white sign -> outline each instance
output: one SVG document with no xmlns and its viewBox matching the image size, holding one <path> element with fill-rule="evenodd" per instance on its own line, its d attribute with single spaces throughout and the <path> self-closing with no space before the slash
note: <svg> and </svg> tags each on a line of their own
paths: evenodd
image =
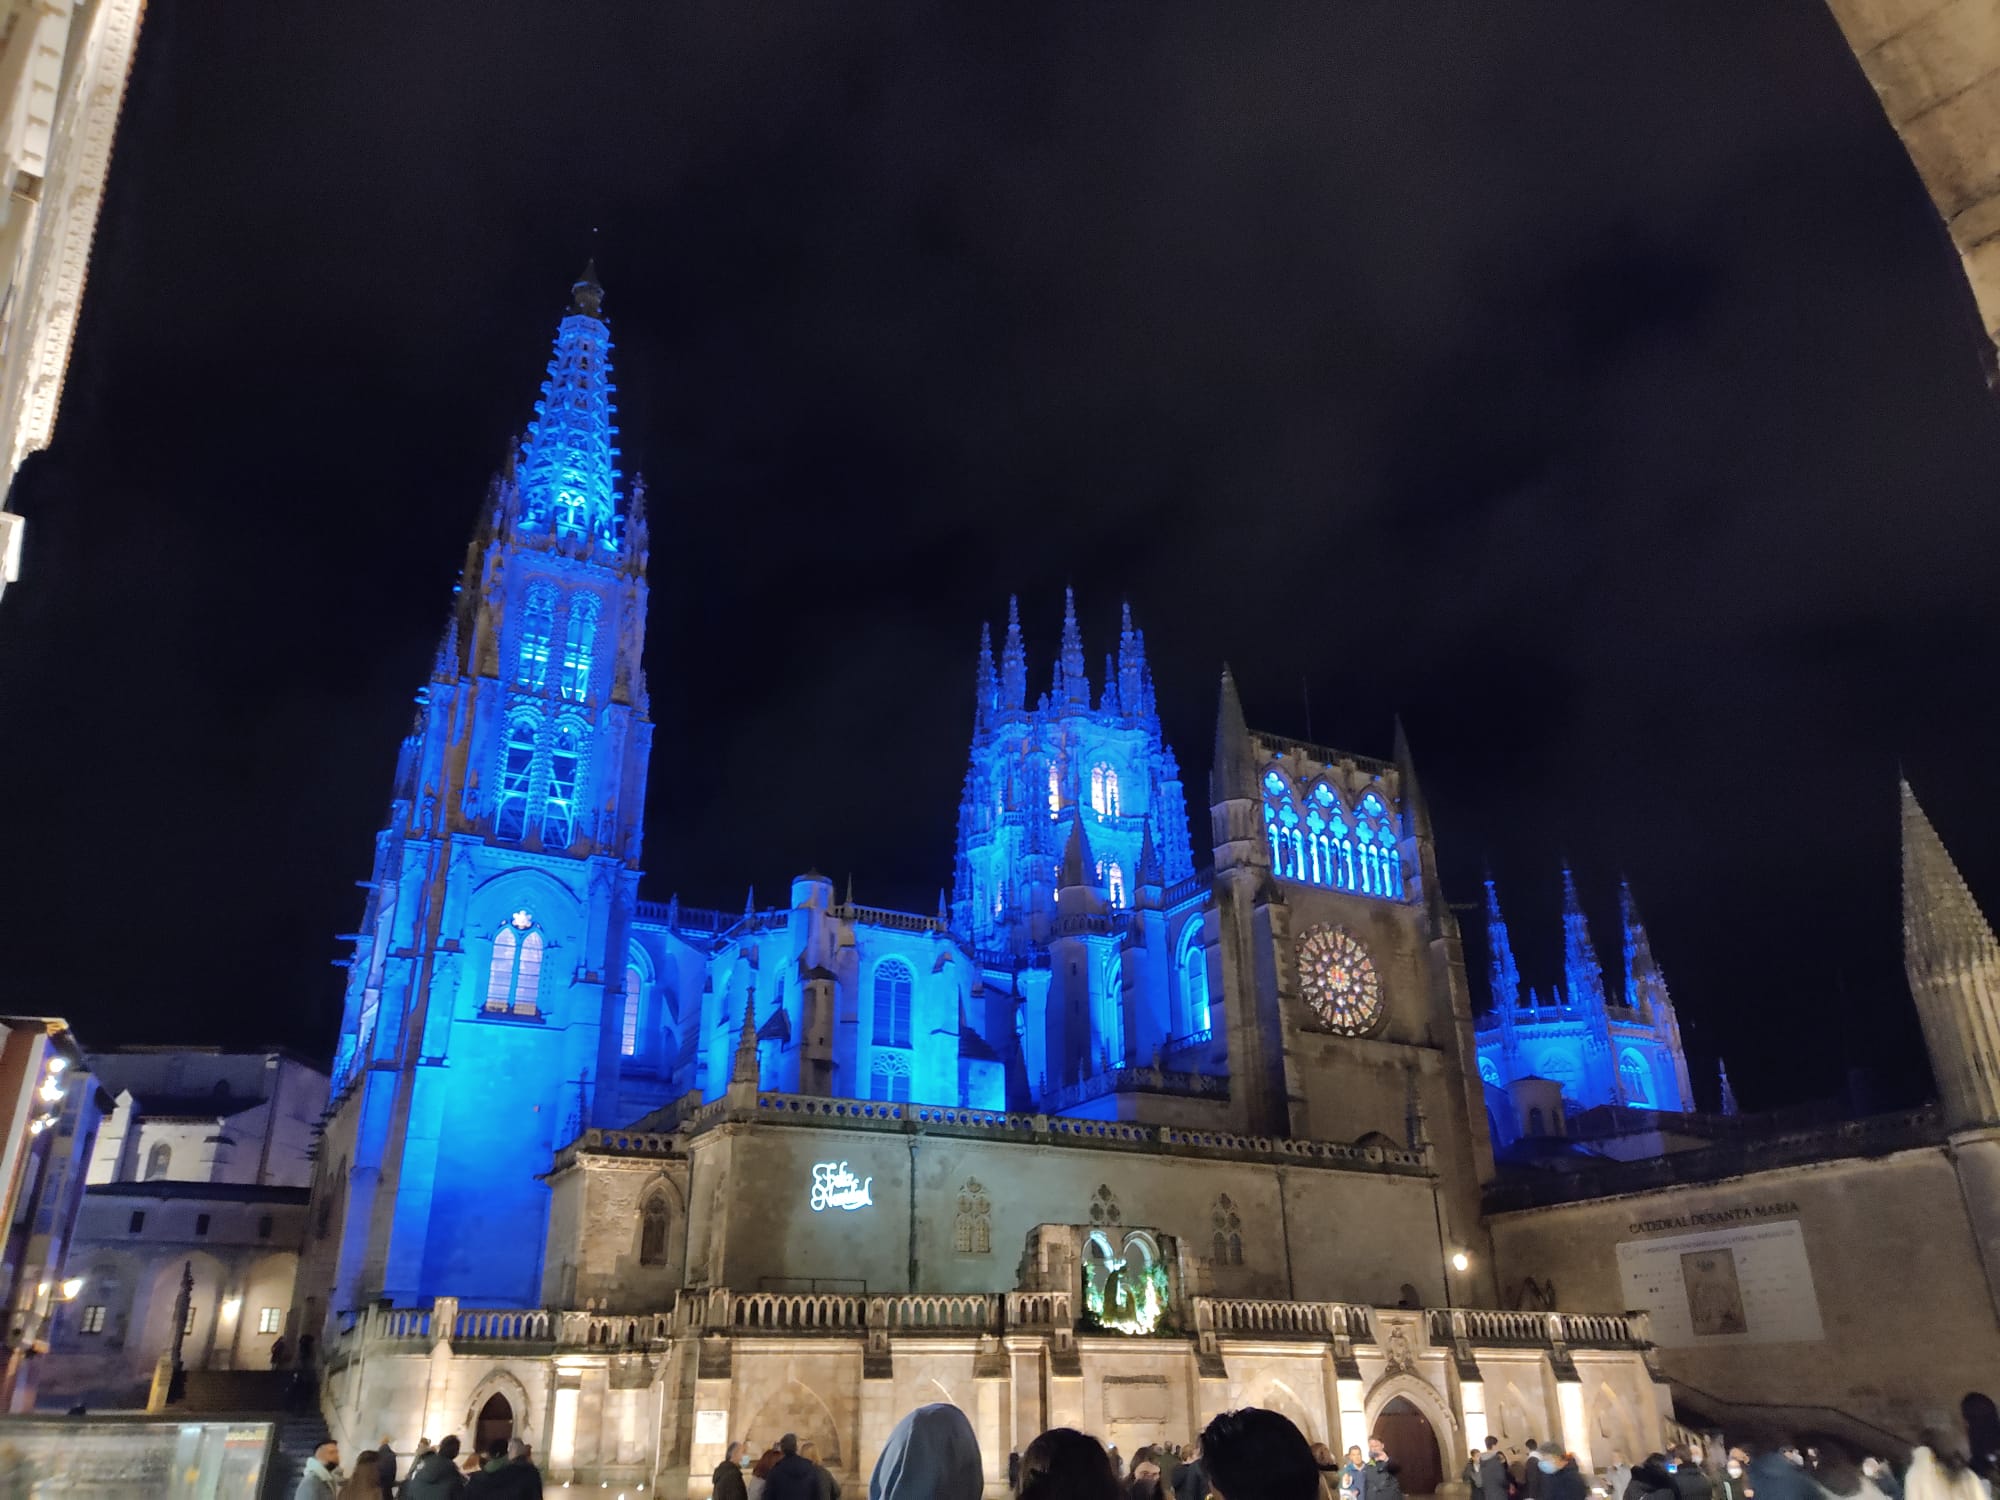
<svg viewBox="0 0 2000 1500">
<path fill-rule="evenodd" d="M 1725 1229 L 1618 1243 L 1617 1254 L 1628 1306 L 1651 1314 L 1655 1342 L 1670 1349 L 1713 1345 L 1820 1341 L 1824 1334 L 1799 1220 L 1790 1219 Z"/>
<path fill-rule="evenodd" d="M 696 1410 L 693 1441 L 697 1445 L 725 1445 L 728 1439 L 728 1412 L 724 1410 Z"/>
<path fill-rule="evenodd" d="M 851 1211 L 864 1207 L 872 1207 L 872 1177 L 858 1178 L 846 1161 L 836 1163 L 818 1163 L 813 1166 L 809 1203 L 813 1212 L 820 1212 L 829 1208 Z"/>
</svg>

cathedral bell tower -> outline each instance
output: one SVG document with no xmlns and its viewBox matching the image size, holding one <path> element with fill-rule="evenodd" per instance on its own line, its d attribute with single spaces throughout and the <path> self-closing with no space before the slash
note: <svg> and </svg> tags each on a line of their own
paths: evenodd
<svg viewBox="0 0 2000 1500">
<path fill-rule="evenodd" d="M 401 748 L 387 826 L 379 833 L 363 922 L 355 935 L 334 1075 L 335 1104 L 320 1151 L 313 1230 L 302 1289 L 331 1297 L 321 1314 L 385 1298 L 406 1306 L 445 1292 L 498 1305 L 536 1304 L 547 1193 L 535 1175 L 553 1151 L 616 1104 L 628 929 L 636 898 L 651 729 L 641 660 L 647 598 L 643 486 L 621 493 L 609 335 L 596 276 L 587 268 L 559 325 L 532 425 L 489 491 L 413 730 Z"/>
</svg>

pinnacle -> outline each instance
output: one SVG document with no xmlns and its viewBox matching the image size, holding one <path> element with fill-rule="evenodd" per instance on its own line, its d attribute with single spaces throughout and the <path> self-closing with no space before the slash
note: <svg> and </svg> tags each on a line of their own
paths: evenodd
<svg viewBox="0 0 2000 1500">
<path fill-rule="evenodd" d="M 1254 759 L 1240 697 L 1231 671 L 1225 663 L 1222 672 L 1218 706 L 1212 788 L 1214 800 L 1254 799 L 1256 795 Z"/>
<path fill-rule="evenodd" d="M 1903 901 L 1906 963 L 1919 963 L 1927 967 L 1955 964 L 1995 953 L 1995 934 L 1906 779 L 1900 782 L 1902 838 Z"/>
<path fill-rule="evenodd" d="M 572 286 L 572 311 L 593 317 L 601 317 L 601 306 L 604 289 L 596 277 L 594 256 L 588 260 L 581 276 Z"/>
</svg>

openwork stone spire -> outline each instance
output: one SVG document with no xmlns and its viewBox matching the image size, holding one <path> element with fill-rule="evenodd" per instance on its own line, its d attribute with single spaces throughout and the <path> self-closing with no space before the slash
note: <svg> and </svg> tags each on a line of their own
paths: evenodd
<svg viewBox="0 0 2000 1500">
<path fill-rule="evenodd" d="M 609 329 L 601 314 L 603 291 L 589 266 L 572 289 L 572 304 L 559 326 L 545 381 L 521 452 L 518 472 L 522 530 L 616 552 L 622 543 L 617 438 Z"/>
<path fill-rule="evenodd" d="M 1055 696 L 1058 700 L 1088 708 L 1090 704 L 1090 689 L 1079 626 L 1076 615 L 1073 589 L 1066 588 L 1059 668 Z"/>
<path fill-rule="evenodd" d="M 1956 1129 L 2000 1123 L 2000 944 L 1906 780 L 1900 786 L 1901 806 L 1905 969 L 1919 1015 L 1948 1128 Z"/>
<path fill-rule="evenodd" d="M 1018 598 L 1010 595 L 1008 623 L 1003 647 L 1000 706 L 1005 710 L 1020 711 L 1024 707 L 1027 688 L 1027 662 L 1019 615 Z"/>
<path fill-rule="evenodd" d="M 1520 1003 L 1521 982 L 1517 963 L 1512 952 L 1507 926 L 1498 901 L 1495 883 L 1489 872 L 1485 882 L 1486 906 L 1486 928 L 1490 967 L 1489 975 L 1490 995 L 1493 1010 L 1504 1017 L 1509 1015 Z"/>
<path fill-rule="evenodd" d="M 1566 1003 L 1595 1012 L 1604 1010 L 1605 1000 L 1602 968 L 1589 932 L 1572 872 L 1566 865 L 1563 874 L 1565 904 L 1564 909 Z"/>
</svg>

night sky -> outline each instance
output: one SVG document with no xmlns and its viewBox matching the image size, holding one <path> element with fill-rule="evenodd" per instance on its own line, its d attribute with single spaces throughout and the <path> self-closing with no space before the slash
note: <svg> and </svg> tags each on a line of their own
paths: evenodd
<svg viewBox="0 0 2000 1500">
<path fill-rule="evenodd" d="M 1704 1095 L 1721 1052 L 1747 1107 L 1824 1095 L 1867 1060 L 1891 1103 L 1928 1087 L 1901 967 L 1895 777 L 1900 759 L 1989 910 L 2000 907 L 1999 507 L 2000 429 L 1969 298 L 1918 181 L 1818 0 L 1739 6 L 1332 7 L 1240 7 L 218 6 L 154 0 L 126 108 L 54 448 L 23 469 L 14 503 L 31 518 L 24 577 L 0 606 L 0 992 L 9 1011 L 68 1015 L 89 1041 L 279 1041 L 325 1056 L 338 1020 L 340 934 L 355 926 L 391 773 L 489 474 L 530 411 L 568 284 L 595 250 L 617 347 L 625 465 L 652 485 L 650 896 L 734 908 L 814 864 L 872 903 L 930 911 L 949 875 L 979 625 L 1021 594 L 1036 692 L 1045 685 L 1066 582 L 1077 587 L 1094 675 L 1131 600 L 1203 838 L 1216 676 L 1230 662 L 1253 725 L 1385 756 L 1400 711 L 1433 809 L 1449 897 L 1473 904 L 1490 863 L 1532 983 L 1558 977 L 1560 860 L 1571 859 L 1614 968 L 1618 876 L 1629 875 L 1674 992 Z M 1469 966 L 1482 1004 L 1485 956 L 1468 909 Z"/>
</svg>

